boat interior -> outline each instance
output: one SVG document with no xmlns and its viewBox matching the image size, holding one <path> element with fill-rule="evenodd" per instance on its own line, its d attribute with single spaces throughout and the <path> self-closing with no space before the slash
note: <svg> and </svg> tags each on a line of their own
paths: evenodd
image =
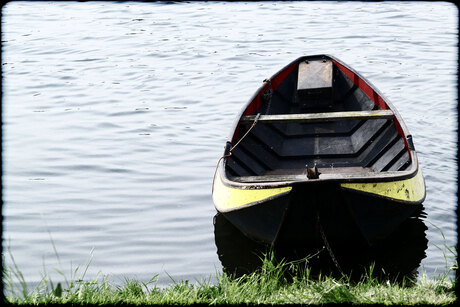
<svg viewBox="0 0 460 307">
<path fill-rule="evenodd" d="M 295 67 L 279 84 L 275 90 L 270 87 L 260 92 L 255 99 L 260 98 L 260 105 L 253 114 L 244 113 L 237 125 L 233 143 L 240 142 L 232 151 L 225 168 L 227 176 L 231 177 L 299 175 L 308 173 L 309 169 L 314 169 L 315 165 L 320 174 L 333 173 L 375 173 L 390 171 L 402 171 L 409 168 L 411 161 L 409 150 L 394 122 L 396 118 L 391 110 L 383 110 L 352 80 L 339 68 L 331 58 L 320 56 L 298 61 Z"/>
</svg>

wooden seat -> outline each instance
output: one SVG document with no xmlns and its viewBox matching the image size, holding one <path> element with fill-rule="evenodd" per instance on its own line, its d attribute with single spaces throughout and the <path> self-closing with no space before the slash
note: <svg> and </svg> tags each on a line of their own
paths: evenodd
<svg viewBox="0 0 460 307">
<path fill-rule="evenodd" d="M 393 117 L 394 113 L 390 110 L 372 110 L 368 111 L 356 111 L 336 112 L 316 113 L 294 114 L 260 115 L 256 122 L 261 123 L 272 123 L 295 122 L 301 123 L 314 122 L 319 122 L 336 121 L 345 120 L 368 119 L 378 119 L 385 118 L 389 119 Z M 250 115 L 248 116 L 243 116 L 240 121 L 243 122 L 255 122 L 257 115 Z"/>
</svg>

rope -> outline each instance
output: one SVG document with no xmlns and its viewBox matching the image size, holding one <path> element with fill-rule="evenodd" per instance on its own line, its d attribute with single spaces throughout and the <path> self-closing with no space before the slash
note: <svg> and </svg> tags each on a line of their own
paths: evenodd
<svg viewBox="0 0 460 307">
<path fill-rule="evenodd" d="M 212 194 L 214 190 L 214 186 L 215 178 L 218 168 L 219 164 L 222 159 L 230 157 L 232 154 L 232 152 L 241 142 L 249 133 L 256 125 L 260 117 L 260 113 L 258 113 L 255 118 L 254 121 L 251 126 L 246 132 L 239 140 L 238 142 L 229 149 L 228 154 L 226 154 L 224 153 L 219 159 L 216 166 L 213 178 L 212 187 Z"/>
<path fill-rule="evenodd" d="M 317 210 L 317 216 L 316 214 L 317 219 L 317 223 L 319 227 L 320 233 L 325 245 L 334 264 L 342 276 L 346 276 L 345 275 L 340 266 L 334 255 L 330 246 L 328 242 L 320 221 L 319 213 Z"/>
</svg>

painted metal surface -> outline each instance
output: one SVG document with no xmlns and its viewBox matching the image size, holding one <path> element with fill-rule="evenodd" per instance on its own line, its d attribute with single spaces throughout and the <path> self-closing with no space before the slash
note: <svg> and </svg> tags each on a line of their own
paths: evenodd
<svg viewBox="0 0 460 307">
<path fill-rule="evenodd" d="M 340 187 L 347 189 L 355 190 L 380 196 L 398 201 L 401 201 L 411 203 L 421 203 L 425 197 L 425 185 L 423 176 L 420 169 L 414 177 L 402 180 L 385 182 L 357 183 L 342 183 Z"/>
<path fill-rule="evenodd" d="M 227 186 L 223 183 L 218 172 L 214 184 L 213 199 L 216 209 L 221 212 L 226 212 L 245 207 L 262 202 L 287 194 L 292 190 L 291 186 L 275 188 L 246 189 Z"/>
</svg>

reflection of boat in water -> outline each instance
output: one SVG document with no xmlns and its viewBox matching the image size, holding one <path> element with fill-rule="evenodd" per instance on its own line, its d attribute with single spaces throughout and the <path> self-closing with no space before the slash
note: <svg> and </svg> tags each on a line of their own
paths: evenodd
<svg viewBox="0 0 460 307">
<path fill-rule="evenodd" d="M 354 280 L 359 280 L 368 270 L 373 263 L 374 267 L 374 276 L 383 280 L 402 281 L 405 277 L 416 281 L 418 269 L 422 260 L 426 257 L 427 240 L 425 232 L 427 228 L 421 219 L 424 213 L 422 212 L 406 220 L 387 238 L 375 242 L 371 246 L 361 243 L 353 245 L 348 242 L 341 244 L 337 242 L 330 242 L 333 253 L 343 272 Z M 254 272 L 260 267 L 262 254 L 269 251 L 269 246 L 249 239 L 221 214 L 217 213 L 214 219 L 215 240 L 218 256 L 222 264 L 224 271 L 237 277 L 243 274 Z M 311 255 L 317 255 L 307 260 L 312 278 L 320 273 L 340 277 L 340 274 L 333 262 L 331 256 L 323 245 L 312 242 L 293 245 L 289 243 L 278 241 L 272 247 L 276 259 L 289 261 L 298 260 Z"/>
</svg>

